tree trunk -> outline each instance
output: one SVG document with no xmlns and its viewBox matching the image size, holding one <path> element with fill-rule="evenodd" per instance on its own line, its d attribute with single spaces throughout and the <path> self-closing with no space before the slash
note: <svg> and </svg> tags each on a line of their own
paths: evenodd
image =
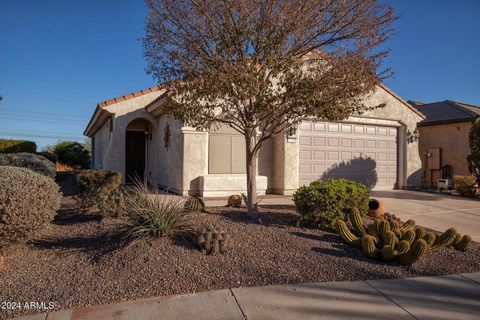
<svg viewBox="0 0 480 320">
<path fill-rule="evenodd" d="M 257 141 L 255 140 L 257 139 L 255 131 L 254 131 L 245 135 L 246 143 L 246 162 L 247 184 L 247 191 L 246 202 L 247 212 L 250 217 L 256 220 L 259 220 L 259 214 L 257 206 L 257 188 L 256 184 L 257 170 L 257 164 L 258 152 L 253 152 Z"/>
</svg>

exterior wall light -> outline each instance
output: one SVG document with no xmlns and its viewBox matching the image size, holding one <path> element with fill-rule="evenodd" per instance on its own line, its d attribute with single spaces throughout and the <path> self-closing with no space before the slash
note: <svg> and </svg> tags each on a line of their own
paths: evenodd
<svg viewBox="0 0 480 320">
<path fill-rule="evenodd" d="M 412 133 L 409 129 L 406 134 L 406 139 L 408 143 L 412 143 L 418 141 L 419 137 L 419 132 L 416 128 Z"/>
<path fill-rule="evenodd" d="M 298 127 L 297 123 L 292 123 L 294 124 L 288 124 L 285 131 L 287 142 L 291 143 L 295 143 L 297 138 L 297 131 Z"/>
</svg>

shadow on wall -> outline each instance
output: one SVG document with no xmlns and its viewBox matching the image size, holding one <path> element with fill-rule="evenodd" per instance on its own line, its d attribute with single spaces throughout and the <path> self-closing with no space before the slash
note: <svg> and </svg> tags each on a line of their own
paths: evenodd
<svg viewBox="0 0 480 320">
<path fill-rule="evenodd" d="M 370 158 L 357 157 L 351 160 L 345 161 L 335 164 L 326 171 L 325 171 L 320 179 L 322 181 L 327 181 L 331 179 L 346 178 L 364 184 L 370 188 L 372 188 L 376 185 L 377 181 L 376 165 L 376 161 Z"/>
<path fill-rule="evenodd" d="M 407 177 L 407 186 L 419 187 L 421 184 L 422 174 L 422 170 L 420 169 L 418 169 Z"/>
</svg>

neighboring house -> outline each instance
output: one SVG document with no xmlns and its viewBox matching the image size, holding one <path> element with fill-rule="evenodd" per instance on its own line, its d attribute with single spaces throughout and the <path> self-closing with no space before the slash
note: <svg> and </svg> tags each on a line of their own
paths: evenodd
<svg viewBox="0 0 480 320">
<path fill-rule="evenodd" d="M 165 92 L 164 86 L 160 85 L 98 104 L 84 134 L 92 139 L 93 167 L 121 172 L 126 183 L 131 182 L 131 177 L 137 175 L 173 192 L 185 195 L 222 196 L 246 191 L 245 158 L 245 144 L 242 135 L 227 127 L 209 131 L 198 131 L 164 114 L 164 107 L 170 98 Z M 424 116 L 382 84 L 365 101 L 366 106 L 375 106 L 385 102 L 385 108 L 373 110 L 340 122 L 319 122 L 305 121 L 298 126 L 298 130 L 279 135 L 265 142 L 259 154 L 257 186 L 259 193 L 292 194 L 299 186 L 317 180 L 342 177 L 357 180 L 377 189 L 403 188 L 420 184 L 421 160 L 419 156 L 417 142 L 406 138 L 416 129 L 417 124 Z"/>
<path fill-rule="evenodd" d="M 470 152 L 468 135 L 473 122 L 477 120 L 480 116 L 480 107 L 458 102 L 446 100 L 446 101 L 431 103 L 425 103 L 409 101 L 414 107 L 426 116 L 426 119 L 422 121 L 418 124 L 419 136 L 419 151 L 422 158 L 422 186 L 437 188 L 438 179 L 452 179 L 454 175 L 470 175 L 466 158 Z"/>
</svg>

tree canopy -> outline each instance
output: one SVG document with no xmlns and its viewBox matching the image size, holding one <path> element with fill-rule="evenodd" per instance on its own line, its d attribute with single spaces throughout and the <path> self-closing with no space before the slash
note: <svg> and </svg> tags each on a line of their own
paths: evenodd
<svg viewBox="0 0 480 320">
<path fill-rule="evenodd" d="M 361 113 L 369 108 L 363 104 L 365 96 L 373 91 L 381 78 L 389 74 L 389 70 L 379 70 L 380 65 L 389 52 L 380 47 L 392 33 L 392 23 L 396 18 L 391 7 L 378 0 L 222 0 L 217 1 L 199 0 L 147 0 L 149 11 L 146 24 L 146 35 L 144 39 L 145 53 L 148 64 L 147 71 L 160 81 L 169 84 L 170 93 L 175 95 L 175 103 L 170 104 L 169 112 L 198 129 L 206 129 L 223 124 L 230 126 L 245 136 L 247 152 L 248 208 L 252 212 L 255 190 L 255 161 L 260 147 L 264 141 L 281 132 L 287 127 L 306 118 L 313 117 L 318 119 L 341 120 L 354 113 Z"/>
</svg>

